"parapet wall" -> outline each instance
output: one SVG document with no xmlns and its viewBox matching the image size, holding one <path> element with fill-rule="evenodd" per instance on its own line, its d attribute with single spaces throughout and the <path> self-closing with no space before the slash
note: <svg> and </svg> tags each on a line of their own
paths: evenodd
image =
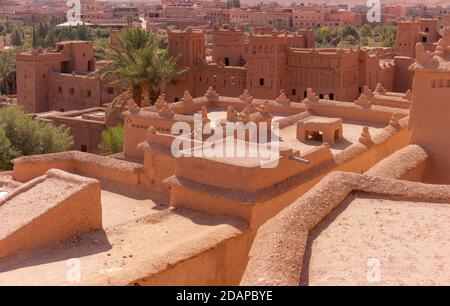
<svg viewBox="0 0 450 306">
<path fill-rule="evenodd" d="M 366 175 L 389 178 L 421 182 L 429 159 L 430 158 L 426 151 L 421 147 L 417 145 L 408 145 L 378 163 L 366 172 Z"/>
<path fill-rule="evenodd" d="M 289 285 L 294 286 L 299 285 L 309 232 L 337 207 L 355 192 L 360 192 L 417 201 L 450 202 L 450 187 L 446 185 L 429 185 L 421 183 L 401 181 L 392 179 L 341 172 L 335 172 L 329 175 L 313 188 L 259 228 L 251 250 L 249 262 L 240 285 Z"/>
<path fill-rule="evenodd" d="M 247 105 L 246 101 L 250 101 L 253 106 L 257 107 L 265 105 L 269 113 L 280 113 L 296 115 L 305 111 L 304 107 L 299 103 L 291 102 L 282 92 L 280 95 L 283 99 L 272 100 L 254 99 L 246 92 L 239 98 L 219 96 L 211 87 L 204 97 L 196 98 L 192 98 L 187 91 L 180 102 L 170 103 L 165 102 L 163 96 L 158 100 L 163 99 L 162 103 L 167 103 L 167 109 L 162 110 L 156 106 L 151 106 L 124 112 L 125 131 L 124 152 L 125 156 L 128 157 L 143 160 L 144 154 L 142 150 L 138 149 L 138 145 L 146 139 L 146 132 L 149 127 L 154 127 L 158 132 L 170 133 L 173 124 L 177 122 L 185 122 L 193 126 L 194 120 L 194 115 L 202 110 L 202 108 L 227 110 L 230 105 L 237 111 L 242 111 Z"/>
<path fill-rule="evenodd" d="M 365 121 L 375 123 L 383 123 L 388 124 L 394 111 L 392 107 L 387 107 L 375 105 L 361 106 L 351 102 L 345 102 L 325 100 L 320 100 L 317 102 L 312 102 L 305 99 L 302 103 L 309 112 L 316 115 L 330 117 L 337 117 L 346 120 Z M 399 109 L 394 112 L 401 118 L 408 116 L 409 114 L 408 110 Z"/>
<path fill-rule="evenodd" d="M 395 124 L 391 123 L 380 131 L 373 135 L 366 135 L 366 140 L 362 137 L 359 142 L 352 145 L 340 152 L 334 155 L 334 159 L 338 165 L 335 170 L 355 172 L 356 173 L 363 173 L 378 162 L 393 153 L 408 145 L 412 133 L 407 129 L 409 117 L 405 117 Z"/>
<path fill-rule="evenodd" d="M 100 185 L 98 181 L 66 173 L 59 170 L 52 170 L 41 176 L 28 182 L 17 188 L 0 200 L 0 217 L 2 221 L 0 225 L 0 258 L 13 254 L 18 251 L 48 245 L 83 234 L 89 231 L 102 229 L 102 213 L 100 197 Z"/>
<path fill-rule="evenodd" d="M 328 146 L 323 145 L 314 150 L 309 152 L 301 157 L 310 161 L 309 165 L 301 164 L 291 160 L 287 157 L 281 157 L 278 166 L 272 169 L 262 169 L 258 165 L 234 163 L 226 160 L 211 160 L 200 158 L 179 158 L 176 162 L 175 175 L 164 181 L 171 186 L 171 205 L 183 207 L 211 214 L 221 214 L 236 215 L 247 221 L 252 228 L 256 228 L 267 220 L 275 215 L 290 203 L 314 186 L 320 179 L 333 170 L 338 170 L 363 173 L 384 158 L 409 144 L 410 132 L 407 128 L 408 118 L 404 118 L 398 121 L 392 121 L 392 111 L 390 125 L 373 135 L 366 135 L 358 142 L 333 156 Z"/>
<path fill-rule="evenodd" d="M 49 169 L 59 169 L 70 173 L 74 173 L 90 177 L 109 180 L 114 182 L 121 183 L 128 185 L 138 185 L 140 182 L 140 176 L 142 165 L 107 157 L 76 151 L 68 151 L 70 152 L 57 153 L 42 155 L 26 156 L 18 158 L 12 161 L 14 165 L 13 174 L 13 178 L 17 181 L 22 182 L 26 182 L 45 174 Z"/>
</svg>

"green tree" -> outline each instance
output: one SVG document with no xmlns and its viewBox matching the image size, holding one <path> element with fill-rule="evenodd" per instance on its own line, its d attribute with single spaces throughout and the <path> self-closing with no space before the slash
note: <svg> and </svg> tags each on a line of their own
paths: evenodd
<svg viewBox="0 0 450 306">
<path fill-rule="evenodd" d="M 372 30 L 370 25 L 369 24 L 365 24 L 360 28 L 359 32 L 361 37 L 362 36 L 365 37 L 373 35 L 372 34 Z"/>
<path fill-rule="evenodd" d="M 342 35 L 341 33 L 342 39 L 345 39 L 350 36 L 353 37 L 350 39 L 357 39 L 359 38 L 359 34 L 358 32 L 353 26 L 349 25 L 345 25 L 342 29 Z"/>
<path fill-rule="evenodd" d="M 104 59 L 105 57 L 105 53 L 108 48 L 108 39 L 104 38 L 98 38 L 94 40 L 93 44 L 94 54 L 97 59 Z"/>
<path fill-rule="evenodd" d="M 78 40 L 82 40 L 85 41 L 90 40 L 90 39 L 87 28 L 84 22 L 80 25 L 79 23 L 76 27 L 77 37 Z"/>
<path fill-rule="evenodd" d="M 1 124 L 0 127 L 0 170 L 5 170 L 10 169 L 10 161 L 19 155 L 17 153 L 12 149 L 10 140 L 7 138 L 6 133 L 4 129 L 4 124 Z"/>
<path fill-rule="evenodd" d="M 127 15 L 126 13 L 125 19 L 128 26 L 132 26 L 134 19 L 134 15 L 132 13 L 128 13 Z"/>
<path fill-rule="evenodd" d="M 48 47 L 53 47 L 56 41 L 55 28 L 53 27 L 52 26 L 49 30 L 47 37 L 45 39 L 45 46 Z"/>
<path fill-rule="evenodd" d="M 11 35 L 11 42 L 13 45 L 14 46 L 18 46 L 22 45 L 22 36 L 18 28 L 16 27 L 15 27 L 12 32 Z"/>
<path fill-rule="evenodd" d="M 68 150 L 73 144 L 73 138 L 70 134 L 68 128 L 63 126 L 55 127 L 50 123 L 36 120 L 26 114 L 19 108 L 14 106 L 6 107 L 0 109 L 0 121 L 2 124 L 0 130 L 0 167 L 4 169 L 11 169 L 10 160 L 20 156 L 60 152 Z"/>
<path fill-rule="evenodd" d="M 39 22 L 37 26 L 37 32 L 39 39 L 44 40 L 46 37 L 48 33 L 48 28 L 47 23 L 43 22 Z"/>
<path fill-rule="evenodd" d="M 37 28 L 33 27 L 32 38 L 32 47 L 34 48 L 38 47 L 37 37 L 36 33 L 36 29 Z"/>
<path fill-rule="evenodd" d="M 227 0 L 226 5 L 226 6 L 228 9 L 233 8 L 240 8 L 241 6 L 240 0 Z"/>
<path fill-rule="evenodd" d="M 6 94 L 6 95 L 10 94 L 15 93 L 16 87 L 16 67 L 15 54 L 14 50 L 9 50 L 0 53 L 0 94 Z"/>
<path fill-rule="evenodd" d="M 177 59 L 168 57 L 165 50 L 159 48 L 160 44 L 160 40 L 154 33 L 137 28 L 127 28 L 117 35 L 114 41 L 115 42 L 105 53 L 105 57 L 109 62 L 93 73 L 112 84 L 127 88 L 131 91 L 133 101 L 139 106 L 142 106 L 142 95 L 144 91 L 148 92 L 150 101 L 154 102 L 159 95 L 161 85 L 165 82 L 173 82 L 185 72 L 186 68 L 180 68 L 177 64 Z"/>
<path fill-rule="evenodd" d="M 124 135 L 124 129 L 123 124 L 119 124 L 115 127 L 113 127 L 106 129 L 108 130 L 103 131 L 101 136 L 102 140 L 99 146 L 104 152 L 110 154 L 114 154 L 122 152 Z"/>
</svg>

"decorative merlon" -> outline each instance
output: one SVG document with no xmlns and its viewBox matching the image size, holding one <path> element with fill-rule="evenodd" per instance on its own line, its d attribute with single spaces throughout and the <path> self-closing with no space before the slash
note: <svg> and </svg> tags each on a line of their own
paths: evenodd
<svg viewBox="0 0 450 306">
<path fill-rule="evenodd" d="M 235 110 L 233 106 L 228 106 L 227 111 L 227 121 L 231 122 L 235 122 L 238 121 L 238 114 L 236 110 Z"/>
<path fill-rule="evenodd" d="M 377 83 L 377 84 L 375 88 L 375 92 L 379 94 L 385 95 L 387 91 L 382 85 L 381 83 Z M 363 87 L 365 88 L 368 86 Z"/>
<path fill-rule="evenodd" d="M 360 137 L 359 140 L 360 143 L 366 146 L 371 146 L 375 143 L 373 143 L 371 135 L 368 127 L 366 125 L 363 129 Z"/>
<path fill-rule="evenodd" d="M 409 100 L 413 99 L 412 98 L 412 93 L 411 89 L 408 89 L 405 94 L 405 98 Z"/>
<path fill-rule="evenodd" d="M 290 103 L 290 101 L 288 97 L 286 96 L 285 91 L 283 88 L 281 91 L 280 89 L 280 93 L 279 97 L 276 98 L 276 102 L 280 104 L 287 105 L 291 104 Z"/>
<path fill-rule="evenodd" d="M 367 86 L 364 86 L 364 90 L 362 94 L 360 95 L 358 99 L 354 101 L 355 104 L 364 107 L 371 107 L 371 100 L 373 99 L 374 95 L 371 91 Z"/>
<path fill-rule="evenodd" d="M 317 102 L 319 101 L 319 97 L 316 94 L 312 89 L 313 88 L 308 88 L 307 91 L 307 95 L 305 100 L 311 102 Z"/>
<path fill-rule="evenodd" d="M 167 103 L 165 94 L 161 94 L 157 99 L 157 101 L 155 103 L 156 108 L 160 110 L 164 108 Z"/>
<path fill-rule="evenodd" d="M 253 97 L 250 95 L 248 90 L 246 89 L 245 89 L 242 95 L 239 96 L 240 100 L 247 103 L 251 103 L 253 101 Z"/>
<path fill-rule="evenodd" d="M 205 96 L 208 101 L 213 102 L 218 100 L 219 96 L 215 90 L 211 87 L 209 87 L 204 96 Z"/>
<path fill-rule="evenodd" d="M 163 117 L 167 117 L 169 118 L 173 117 L 174 113 L 174 112 L 170 110 L 169 106 L 165 98 L 165 94 L 161 94 L 158 98 L 155 104 L 155 105 L 158 110 L 159 115 Z"/>
<path fill-rule="evenodd" d="M 193 102 L 193 98 L 187 89 L 186 91 L 185 89 L 182 99 L 181 98 L 182 103 L 188 104 Z"/>
<path fill-rule="evenodd" d="M 238 121 L 245 123 L 248 123 L 250 120 L 250 114 L 246 112 L 242 112 L 240 113 L 239 113 L 238 117 Z"/>
<path fill-rule="evenodd" d="M 393 113 L 389 122 L 389 125 L 397 129 L 400 127 L 400 121 L 399 123 L 400 118 L 399 114 L 395 113 Z"/>
<path fill-rule="evenodd" d="M 163 106 L 158 112 L 161 117 L 172 118 L 174 116 L 174 112 L 170 110 L 168 105 L 167 103 L 163 105 Z"/>
<path fill-rule="evenodd" d="M 262 113 L 264 115 L 269 114 L 270 112 L 270 108 L 269 101 L 267 100 L 265 100 L 263 104 L 258 107 L 258 111 Z"/>
<path fill-rule="evenodd" d="M 439 40 L 435 51 L 434 55 L 446 59 L 450 56 L 450 27 L 449 29 L 448 27 L 444 29 L 443 38 Z"/>
<path fill-rule="evenodd" d="M 138 113 L 139 113 L 140 109 L 135 102 L 131 99 L 130 99 L 128 100 L 127 101 L 127 105 L 128 109 L 132 115 L 134 115 Z"/>
<path fill-rule="evenodd" d="M 434 57 L 434 53 L 425 50 L 425 46 L 421 43 L 417 43 L 415 48 L 416 54 L 416 60 L 420 65 L 425 66 L 428 68 L 433 68 L 439 65 L 438 61 L 436 57 Z"/>
<path fill-rule="evenodd" d="M 207 108 L 206 106 L 202 106 L 201 110 L 197 112 L 202 116 L 202 119 L 203 123 L 208 122 L 210 121 L 208 117 L 208 113 Z"/>
<path fill-rule="evenodd" d="M 370 98 L 373 98 L 374 96 L 373 92 L 370 89 L 367 85 L 365 85 L 363 90 L 363 94 L 366 96 Z M 381 90 L 383 89 L 380 83 L 378 83 L 376 89 L 377 92 L 380 93 L 381 93 L 381 91 L 377 91 L 377 90 Z"/>
</svg>

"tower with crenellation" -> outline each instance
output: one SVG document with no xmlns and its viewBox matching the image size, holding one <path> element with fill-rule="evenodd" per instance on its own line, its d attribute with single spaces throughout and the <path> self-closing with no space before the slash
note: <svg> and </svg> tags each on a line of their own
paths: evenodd
<svg viewBox="0 0 450 306">
<path fill-rule="evenodd" d="M 189 69 L 186 73 L 178 79 L 176 85 L 170 83 L 166 84 L 165 92 L 167 93 L 166 99 L 170 102 L 176 102 L 180 100 L 185 90 L 194 91 L 194 79 L 193 77 L 194 69 L 203 65 L 206 59 L 205 36 L 205 31 L 188 28 L 184 30 L 168 30 L 168 56 L 178 60 L 178 66 Z"/>
<path fill-rule="evenodd" d="M 265 98 L 272 99 L 279 96 L 281 90 L 286 88 L 287 81 L 287 58 L 288 42 L 286 34 L 275 32 L 269 33 L 261 33 L 251 34 L 249 38 L 247 60 L 247 87 L 252 96 L 259 98 Z"/>
<path fill-rule="evenodd" d="M 425 178 L 433 183 L 449 183 L 448 181 L 444 181 L 450 171 L 450 136 L 448 132 L 450 129 L 450 122 L 448 119 L 450 116 L 450 28 L 446 28 L 443 39 L 439 40 L 435 52 L 431 52 L 427 51 L 422 43 L 418 43 L 416 47 L 416 61 L 410 68 L 414 73 L 412 96 L 412 103 L 409 124 L 412 134 L 411 139 L 411 143 L 420 145 L 433 157 L 428 168 L 429 173 L 433 174 L 430 178 Z"/>
</svg>

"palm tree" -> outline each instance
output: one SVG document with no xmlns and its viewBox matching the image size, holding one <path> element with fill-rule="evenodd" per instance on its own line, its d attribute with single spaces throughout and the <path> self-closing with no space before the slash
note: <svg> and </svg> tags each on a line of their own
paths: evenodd
<svg viewBox="0 0 450 306">
<path fill-rule="evenodd" d="M 0 94 L 6 94 L 6 95 L 14 93 L 16 89 L 16 69 L 15 56 L 15 52 L 12 48 L 12 50 L 8 50 L 0 53 Z"/>
<path fill-rule="evenodd" d="M 144 91 L 148 92 L 150 101 L 155 101 L 159 94 L 161 85 L 165 82 L 173 82 L 187 70 L 184 68 L 179 68 L 177 64 L 177 59 L 168 57 L 165 50 L 159 48 L 161 41 L 156 35 L 148 31 L 137 28 L 127 28 L 113 38 L 113 42 L 105 53 L 105 59 L 109 62 L 94 73 L 98 75 L 103 79 L 107 79 L 110 84 L 119 85 L 130 90 L 133 101 L 139 106 L 142 107 L 142 95 Z"/>
<path fill-rule="evenodd" d="M 131 27 L 133 24 L 134 19 L 134 15 L 131 13 L 127 13 L 129 14 L 126 14 L 125 18 L 127 25 L 127 26 Z"/>
</svg>

